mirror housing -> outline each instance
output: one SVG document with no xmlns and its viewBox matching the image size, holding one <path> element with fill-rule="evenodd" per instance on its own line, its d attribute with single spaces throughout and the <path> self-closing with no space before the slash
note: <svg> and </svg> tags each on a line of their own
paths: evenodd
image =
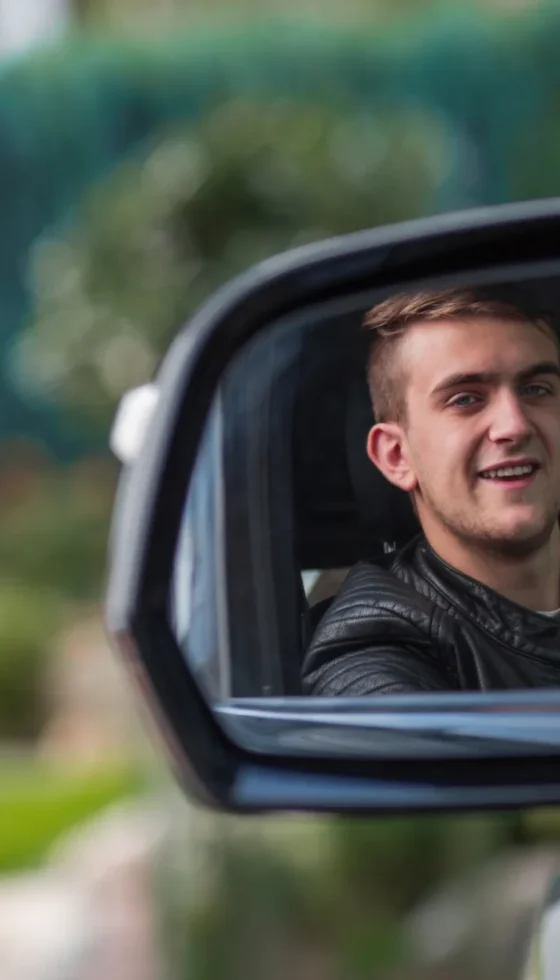
<svg viewBox="0 0 560 980">
<path fill-rule="evenodd" d="M 185 496 L 216 387 L 237 352 L 274 321 L 323 303 L 325 308 L 353 296 L 446 285 L 558 274 L 559 265 L 560 201 L 554 200 L 486 208 L 367 231 L 301 248 L 264 262 L 215 294 L 176 337 L 156 379 L 158 394 L 146 415 L 144 436 L 129 455 L 119 489 L 112 531 L 107 612 L 107 624 L 165 738 L 176 773 L 191 794 L 213 806 L 240 811 L 280 809 L 370 813 L 430 809 L 504 807 L 559 803 L 560 726 L 557 721 L 560 698 L 555 692 L 388 698 L 374 704 L 338 699 L 335 705 L 310 699 L 250 703 L 250 699 L 211 706 L 179 648 L 169 622 L 169 588 Z"/>
</svg>

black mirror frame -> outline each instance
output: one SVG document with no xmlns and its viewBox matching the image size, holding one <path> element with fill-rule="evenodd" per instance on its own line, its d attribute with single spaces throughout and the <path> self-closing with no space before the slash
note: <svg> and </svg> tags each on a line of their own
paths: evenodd
<svg viewBox="0 0 560 980">
<path fill-rule="evenodd" d="M 403 289 L 415 284 L 483 274 L 496 279 L 504 267 L 560 264 L 560 198 L 456 213 L 359 233 L 305 247 L 264 262 L 216 293 L 177 336 L 166 357 L 157 380 L 161 397 L 138 458 L 124 473 L 119 490 L 111 538 L 110 570 L 106 609 L 107 623 L 164 736 L 177 777 L 191 795 L 208 804 L 228 811 L 293 810 L 368 813 L 409 810 L 524 806 L 560 803 L 560 751 L 544 746 L 541 755 L 436 760 L 309 757 L 284 752 L 256 752 L 235 743 L 205 701 L 189 671 L 168 623 L 167 602 L 176 539 L 185 495 L 202 431 L 218 380 L 237 349 L 272 320 L 312 304 L 329 301 L 357 291 Z M 545 712 L 558 713 L 560 700 L 547 693 Z"/>
</svg>

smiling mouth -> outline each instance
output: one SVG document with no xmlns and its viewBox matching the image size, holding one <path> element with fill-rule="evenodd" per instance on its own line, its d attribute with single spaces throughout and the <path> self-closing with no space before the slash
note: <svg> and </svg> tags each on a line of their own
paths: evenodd
<svg viewBox="0 0 560 980">
<path fill-rule="evenodd" d="M 541 467 L 535 463 L 528 463 L 510 466 L 498 467 L 481 472 L 479 476 L 483 479 L 490 481 L 499 483 L 524 484 L 530 481 L 536 474 Z"/>
</svg>

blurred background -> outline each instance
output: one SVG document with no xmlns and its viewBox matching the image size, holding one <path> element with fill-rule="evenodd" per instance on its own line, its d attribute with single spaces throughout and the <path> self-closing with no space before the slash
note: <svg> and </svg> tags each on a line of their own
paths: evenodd
<svg viewBox="0 0 560 980">
<path fill-rule="evenodd" d="M 264 256 L 313 239 L 440 211 L 560 193 L 560 2 L 489 0 L 442 4 L 428 0 L 20 0 L 0 0 L 0 976 L 5 980 L 268 980 L 291 973 L 296 980 L 484 976 L 483 951 L 494 979 L 509 976 L 529 906 L 556 858 L 560 813 L 376 821 L 291 817 L 242 821 L 200 813 L 183 799 L 168 776 L 104 633 L 101 613 L 107 533 L 117 473 L 106 439 L 120 394 L 150 377 L 170 339 L 194 308 L 222 281 Z M 497 882 L 509 881 L 507 908 L 490 901 Z M 497 949 L 506 934 L 510 959 Z"/>
</svg>

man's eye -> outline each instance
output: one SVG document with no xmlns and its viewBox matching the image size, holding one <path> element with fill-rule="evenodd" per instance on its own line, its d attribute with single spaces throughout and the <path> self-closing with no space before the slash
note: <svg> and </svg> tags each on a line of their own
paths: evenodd
<svg viewBox="0 0 560 980">
<path fill-rule="evenodd" d="M 550 386 L 539 383 L 531 383 L 523 387 L 522 392 L 525 395 L 529 397 L 540 397 L 544 395 L 552 394 Z"/>
<path fill-rule="evenodd" d="M 455 396 L 447 403 L 454 407 L 469 407 L 474 404 L 479 400 L 478 396 L 471 394 L 463 393 Z"/>
</svg>

